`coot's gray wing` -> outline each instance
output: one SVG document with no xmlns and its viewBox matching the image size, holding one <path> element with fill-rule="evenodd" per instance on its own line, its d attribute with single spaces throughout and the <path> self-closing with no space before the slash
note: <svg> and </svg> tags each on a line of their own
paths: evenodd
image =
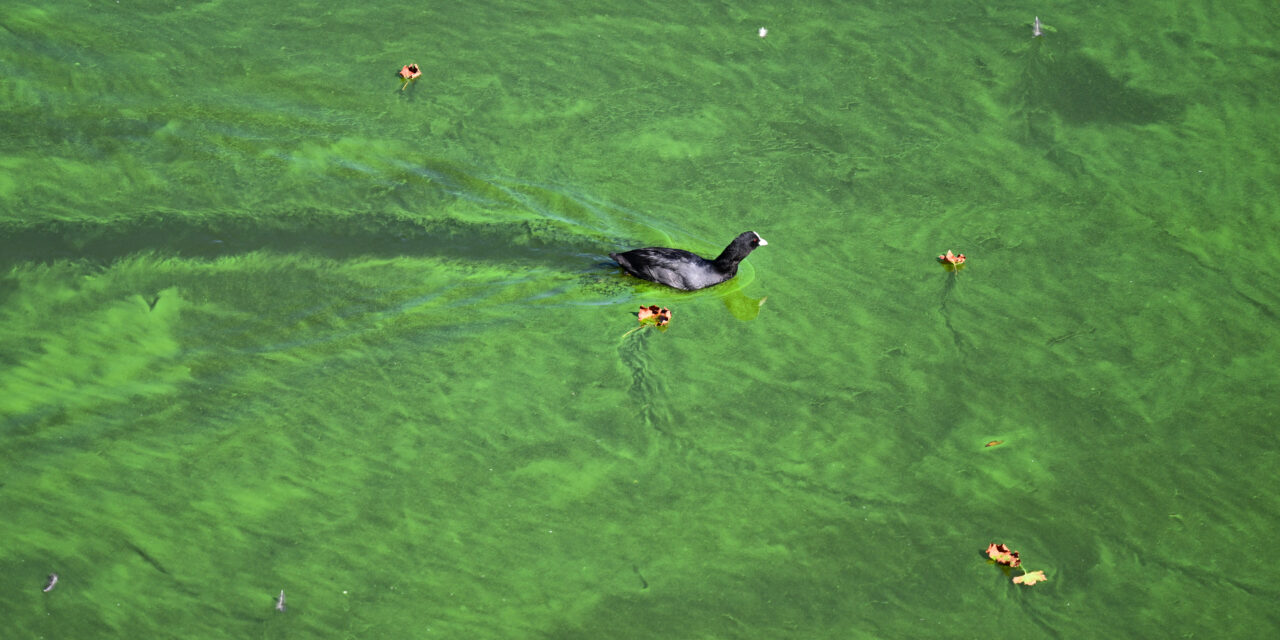
<svg viewBox="0 0 1280 640">
<path fill-rule="evenodd" d="M 715 276 L 710 262 L 688 251 L 666 248 L 643 248 L 620 253 L 611 253 L 610 256 L 631 275 L 682 290 L 695 290 L 714 284 L 722 279 L 712 282 Z"/>
</svg>

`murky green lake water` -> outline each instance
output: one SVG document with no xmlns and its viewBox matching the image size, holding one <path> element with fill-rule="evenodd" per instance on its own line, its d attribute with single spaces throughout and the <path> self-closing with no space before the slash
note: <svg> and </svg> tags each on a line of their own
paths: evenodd
<svg viewBox="0 0 1280 640">
<path fill-rule="evenodd" d="M 1280 216 L 1280 122 L 1273 116 L 1280 59 L 1270 4 L 1152 3 L 1118 6 L 1053 3 L 1037 8 L 961 3 L 423 3 L 57 2 L 0 7 L 0 617 L 14 638 L 1064 638 L 1263 637 L 1280 625 L 1276 567 Z M 733 282 L 689 295 L 621 276 L 608 252 L 658 244 L 713 254 L 746 229 L 767 238 Z M 982 554 L 990 542 L 1006 543 L 1049 581 L 1026 588 Z M 671 325 L 632 332 L 640 304 L 670 307 Z M 967 254 L 965 269 L 950 274 L 934 258 L 948 249 Z M 418 62 L 424 75 L 401 91 L 396 70 Z"/>
</svg>

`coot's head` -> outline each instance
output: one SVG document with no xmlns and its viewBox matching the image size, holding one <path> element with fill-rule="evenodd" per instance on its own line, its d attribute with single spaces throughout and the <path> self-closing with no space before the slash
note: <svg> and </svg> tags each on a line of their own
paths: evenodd
<svg viewBox="0 0 1280 640">
<path fill-rule="evenodd" d="M 747 231 L 737 236 L 714 261 L 724 266 L 735 265 L 749 255 L 755 248 L 769 244 L 760 235 L 753 231 Z"/>
<path fill-rule="evenodd" d="M 741 233 L 736 240 L 741 240 L 746 239 L 752 249 L 753 249 L 759 246 L 763 246 L 769 243 L 757 233 L 752 231 Z"/>
</svg>

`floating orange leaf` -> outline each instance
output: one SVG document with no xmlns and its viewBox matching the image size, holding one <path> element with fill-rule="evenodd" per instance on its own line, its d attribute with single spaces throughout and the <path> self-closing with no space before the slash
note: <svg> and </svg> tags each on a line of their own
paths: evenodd
<svg viewBox="0 0 1280 640">
<path fill-rule="evenodd" d="M 418 64 L 410 64 L 404 66 L 399 72 L 399 76 L 404 80 L 413 80 L 419 78 L 422 74 Z"/>
<path fill-rule="evenodd" d="M 635 327 L 623 335 L 624 338 L 638 331 L 648 327 L 655 326 L 664 332 L 666 329 L 666 325 L 671 321 L 672 313 L 670 309 L 656 305 L 638 307 L 639 311 L 635 314 L 639 322 L 639 326 Z"/>
<path fill-rule="evenodd" d="M 988 557 L 999 564 L 1014 568 L 1018 567 L 1021 563 L 1018 551 L 1012 551 L 1004 544 L 991 543 L 986 550 Z"/>
<path fill-rule="evenodd" d="M 666 325 L 671 319 L 671 311 L 667 308 L 663 307 L 661 308 L 656 305 L 651 305 L 647 307 L 641 306 L 637 314 L 637 318 L 641 323 L 652 322 L 661 327 Z"/>
<path fill-rule="evenodd" d="M 1005 442 L 1001 440 L 994 440 L 986 443 L 983 447 L 991 447 L 1000 445 Z"/>
<path fill-rule="evenodd" d="M 950 249 L 944 254 L 937 256 L 937 260 L 949 271 L 955 272 L 963 268 L 967 257 L 963 254 L 954 254 Z"/>
<path fill-rule="evenodd" d="M 403 66 L 398 75 L 402 84 L 401 89 L 402 91 L 412 82 L 421 77 L 422 73 L 418 65 L 415 63 Z"/>
<path fill-rule="evenodd" d="M 1036 584 L 1037 582 L 1046 581 L 1047 578 L 1042 570 L 1038 570 L 1036 571 L 1027 572 L 1022 575 L 1013 578 L 1012 582 L 1016 584 L 1022 584 L 1028 586 Z"/>
</svg>

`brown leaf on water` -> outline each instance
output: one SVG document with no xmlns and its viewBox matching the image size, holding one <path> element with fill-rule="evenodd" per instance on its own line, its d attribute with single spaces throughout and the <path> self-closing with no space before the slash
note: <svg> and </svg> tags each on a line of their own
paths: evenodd
<svg viewBox="0 0 1280 640">
<path fill-rule="evenodd" d="M 1004 544 L 991 543 L 986 550 L 988 557 L 997 563 L 1014 568 L 1018 567 L 1021 562 L 1019 556 L 1019 552 L 1011 550 Z"/>
<path fill-rule="evenodd" d="M 1047 578 L 1042 570 L 1038 570 L 1036 571 L 1027 572 L 1022 575 L 1013 578 L 1012 582 L 1016 584 L 1022 584 L 1028 586 L 1030 586 L 1042 581 L 1046 581 Z"/>
</svg>

